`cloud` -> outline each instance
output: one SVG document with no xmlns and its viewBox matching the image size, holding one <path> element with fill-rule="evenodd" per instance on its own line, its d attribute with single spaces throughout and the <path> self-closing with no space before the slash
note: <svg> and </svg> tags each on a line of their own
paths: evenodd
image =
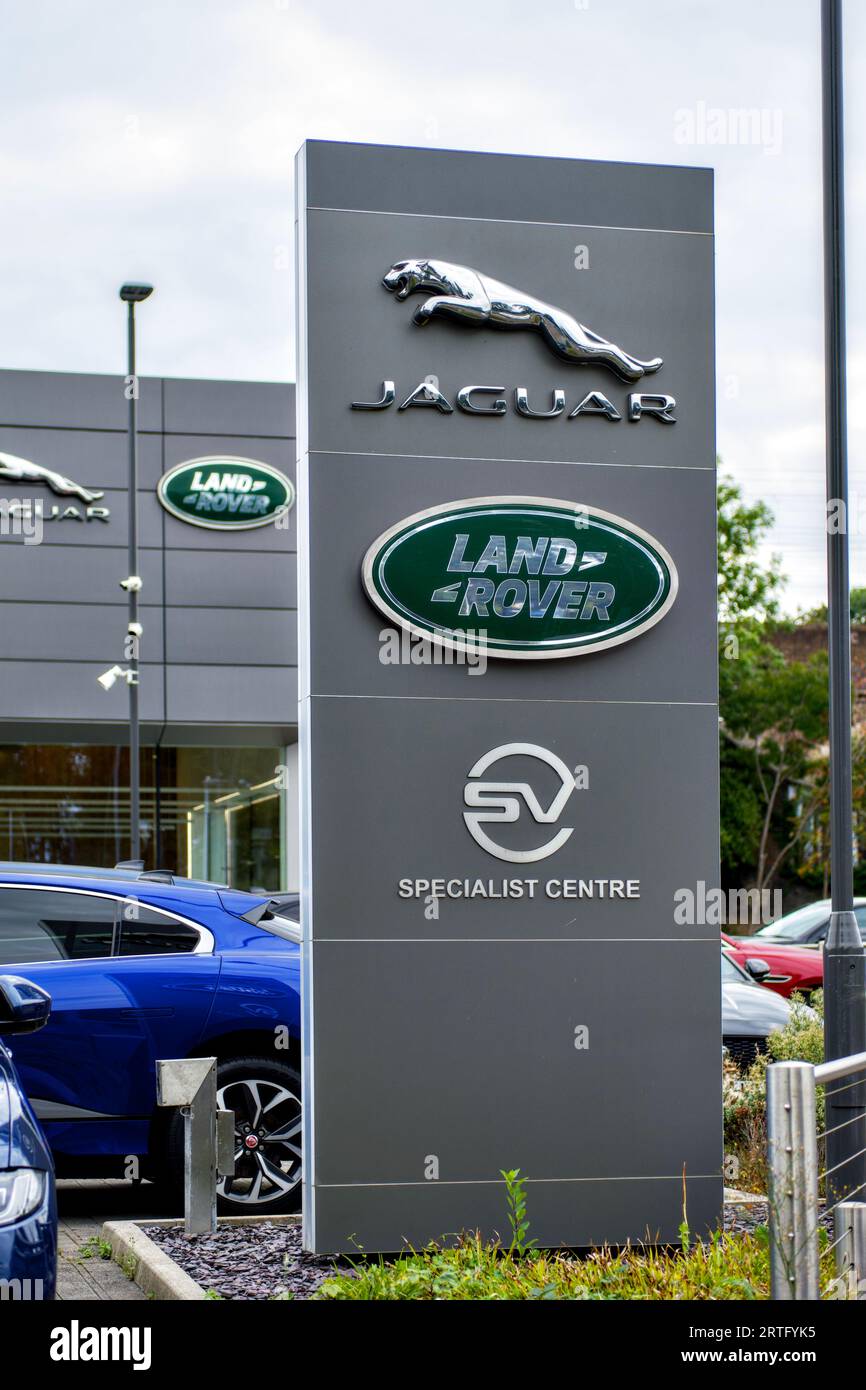
<svg viewBox="0 0 866 1390">
<path fill-rule="evenodd" d="M 651 7 L 633 0 L 503 0 L 495 6 L 445 0 L 425 11 L 374 0 L 353 7 L 340 0 L 150 0 L 78 0 L 74 7 L 33 0 L 4 14 L 4 65 L 2 150 L 4 280 L 0 288 L 1 364 L 14 367 L 117 371 L 123 355 L 123 326 L 115 290 L 124 277 L 150 276 L 158 290 L 142 315 L 142 370 L 173 375 L 290 379 L 293 375 L 292 160 L 306 136 L 667 163 L 713 164 L 717 175 L 717 283 L 720 452 L 750 495 L 767 495 L 779 517 L 773 541 L 791 575 L 789 603 L 812 603 L 821 598 L 823 457 L 818 7 L 810 0 L 657 1 Z M 859 53 L 866 53 L 866 6 L 847 6 L 849 222 L 856 226 L 866 210 L 866 90 Z M 866 271 L 852 239 L 850 338 L 852 349 L 852 489 L 866 491 L 860 401 L 866 386 Z M 685 112 L 697 134 L 714 143 L 684 144 Z M 855 579 L 866 582 L 859 545 L 852 556 Z"/>
</svg>

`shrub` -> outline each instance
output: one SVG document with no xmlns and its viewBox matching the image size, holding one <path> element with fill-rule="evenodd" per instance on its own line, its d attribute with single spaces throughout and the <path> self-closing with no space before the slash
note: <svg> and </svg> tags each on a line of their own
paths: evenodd
<svg viewBox="0 0 866 1390">
<path fill-rule="evenodd" d="M 792 996 L 792 1012 L 786 1026 L 768 1036 L 768 1053 L 759 1055 L 747 1072 L 743 1073 L 727 1060 L 723 1072 L 723 1109 L 726 1163 L 726 1177 L 736 1185 L 751 1191 L 764 1191 L 766 1187 L 766 1068 L 771 1061 L 802 1060 L 818 1065 L 823 1061 L 823 991 L 817 991 L 812 995 L 809 1009 L 799 995 Z M 819 1132 L 824 1128 L 824 1088 L 818 1087 L 816 1117 Z"/>
</svg>

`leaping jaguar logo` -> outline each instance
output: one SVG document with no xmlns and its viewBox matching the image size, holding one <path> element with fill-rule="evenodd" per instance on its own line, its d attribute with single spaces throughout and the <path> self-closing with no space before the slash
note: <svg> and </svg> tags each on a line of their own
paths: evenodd
<svg viewBox="0 0 866 1390">
<path fill-rule="evenodd" d="M 437 260 L 408 259 L 396 262 L 383 277 L 383 285 L 400 300 L 420 291 L 435 291 L 414 311 L 413 320 L 421 327 L 435 317 L 451 318 L 465 324 L 511 329 L 526 329 L 538 332 L 552 351 L 571 363 L 603 365 L 630 383 L 659 370 L 664 359 L 640 360 L 594 332 L 565 311 L 470 268 Z"/>
<path fill-rule="evenodd" d="M 30 461 L 4 452 L 0 452 L 0 480 L 20 482 L 43 482 L 55 493 L 62 496 L 75 496 L 88 505 L 104 497 L 104 492 L 90 490 L 80 485 L 56 471 Z"/>
</svg>

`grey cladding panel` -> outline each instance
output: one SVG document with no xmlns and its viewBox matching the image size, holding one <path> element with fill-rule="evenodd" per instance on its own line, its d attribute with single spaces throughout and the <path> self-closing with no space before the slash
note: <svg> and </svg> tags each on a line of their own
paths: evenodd
<svg viewBox="0 0 866 1390">
<path fill-rule="evenodd" d="M 109 604 L 125 608 L 128 601 L 119 581 L 125 576 L 127 565 L 127 549 L 117 546 L 90 547 L 81 536 L 79 545 L 54 545 L 47 543 L 37 546 L 3 542 L 2 554 L 3 578 L 3 599 L 9 602 L 19 601 L 33 603 L 36 622 L 43 609 L 52 608 L 52 596 L 66 604 Z M 162 602 L 162 568 L 159 552 L 144 549 L 140 557 L 140 568 L 144 584 L 142 599 L 146 607 Z"/>
<path fill-rule="evenodd" d="M 200 606 L 256 608 L 297 608 L 297 573 L 296 554 L 288 551 L 277 561 L 271 553 L 256 551 L 247 552 L 233 551 L 230 564 L 209 564 L 205 583 L 203 582 L 201 554 L 197 551 L 172 549 L 166 553 L 166 595 L 168 604 L 189 607 Z M 296 657 L 296 637 L 292 636 L 292 646 L 281 649 L 280 658 L 294 665 Z"/>
<path fill-rule="evenodd" d="M 96 664 L 93 673 L 94 679 L 99 673 L 99 663 L 112 664 L 121 657 L 126 625 L 126 610 L 115 605 L 65 603 L 52 605 L 0 602 L 0 649 L 5 660 L 16 659 L 28 661 L 53 660 L 93 660 Z M 148 649 L 153 655 L 162 651 L 162 609 L 156 605 L 141 609 L 141 620 L 145 627 Z"/>
<path fill-rule="evenodd" d="M 279 383 L 169 379 L 165 379 L 165 428 L 170 433 L 209 434 L 219 436 L 294 436 L 294 387 Z"/>
<path fill-rule="evenodd" d="M 260 610 L 226 609 L 217 606 L 210 608 L 187 608 L 171 607 L 167 609 L 167 662 L 190 664 L 198 663 L 225 666 L 252 664 L 260 666 L 268 661 L 277 668 L 285 663 L 287 654 L 296 648 L 296 615 L 286 610 Z"/>
<path fill-rule="evenodd" d="M 288 727 L 296 722 L 297 696 L 296 672 L 293 667 L 170 665 L 167 669 L 168 707 L 167 718 L 173 721 L 219 725 L 263 723 Z"/>
<path fill-rule="evenodd" d="M 69 428 L 125 430 L 127 424 L 128 404 L 124 394 L 124 377 L 118 376 L 2 370 L 0 374 L 0 425 L 36 425 Z M 139 429 L 156 430 L 161 429 L 161 395 L 159 379 L 140 378 Z"/>
</svg>

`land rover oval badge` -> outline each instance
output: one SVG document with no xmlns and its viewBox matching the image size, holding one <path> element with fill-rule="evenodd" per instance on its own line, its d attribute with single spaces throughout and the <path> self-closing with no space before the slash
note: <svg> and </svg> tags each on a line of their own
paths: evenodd
<svg viewBox="0 0 866 1390">
<path fill-rule="evenodd" d="M 393 525 L 370 546 L 363 563 L 363 582 L 369 598 L 391 620 L 415 634 L 452 648 L 486 652 L 491 656 L 521 659 L 550 659 L 596 652 L 633 639 L 660 621 L 675 602 L 678 580 L 674 562 L 664 547 L 641 528 L 608 512 L 568 501 L 514 496 L 467 499 L 422 511 Z"/>
<path fill-rule="evenodd" d="M 289 511 L 294 503 L 295 492 L 292 482 L 276 468 L 261 462 L 230 456 L 206 456 L 178 464 L 164 474 L 158 485 L 157 495 L 164 508 L 177 518 L 195 525 L 220 530 L 239 530 L 268 524 Z"/>
</svg>

